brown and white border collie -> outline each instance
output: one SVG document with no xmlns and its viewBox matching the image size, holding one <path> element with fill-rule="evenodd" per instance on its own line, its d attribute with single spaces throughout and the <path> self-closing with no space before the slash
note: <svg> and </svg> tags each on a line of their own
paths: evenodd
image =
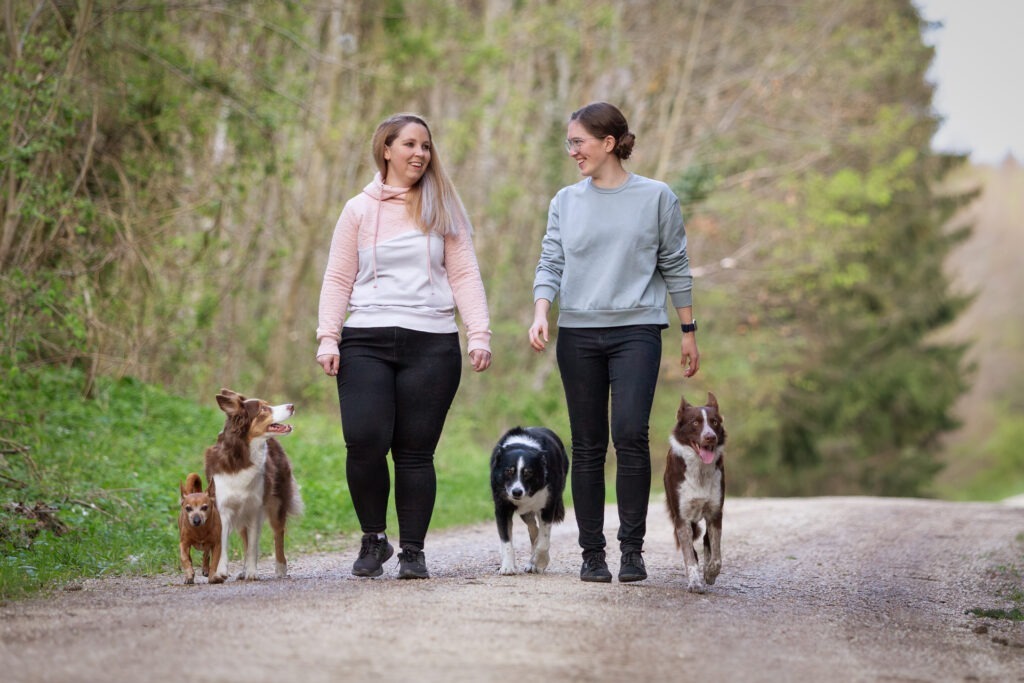
<svg viewBox="0 0 1024 683">
<path fill-rule="evenodd" d="M 716 397 L 709 391 L 706 406 L 690 405 L 683 397 L 677 413 L 677 422 L 669 438 L 670 446 L 667 457 L 664 481 L 668 510 L 674 526 L 676 542 L 683 555 L 689 592 L 704 592 L 706 586 L 714 583 L 721 570 L 721 541 L 723 508 L 725 492 L 724 452 L 726 437 L 723 420 Z M 699 568 L 694 543 L 700 536 L 700 521 L 705 525 L 703 540 L 704 551 L 703 579 Z"/>
<path fill-rule="evenodd" d="M 239 530 L 243 545 L 244 567 L 238 579 L 256 580 L 260 535 L 265 514 L 274 532 L 277 577 L 284 577 L 287 573 L 287 564 L 284 552 L 284 537 L 287 517 L 301 513 L 303 505 L 287 456 L 275 437 L 289 434 L 293 427 L 281 423 L 294 413 L 294 405 L 288 404 L 273 406 L 263 400 L 246 397 L 228 389 L 222 389 L 215 399 L 226 416 L 225 424 L 214 445 L 205 450 L 205 470 L 207 479 L 215 484 L 217 505 L 222 521 L 221 556 L 210 582 L 223 582 L 227 577 L 228 540 L 231 530 Z"/>
</svg>

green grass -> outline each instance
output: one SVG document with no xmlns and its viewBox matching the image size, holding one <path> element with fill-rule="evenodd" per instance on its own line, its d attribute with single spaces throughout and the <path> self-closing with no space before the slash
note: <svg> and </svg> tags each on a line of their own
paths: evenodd
<svg viewBox="0 0 1024 683">
<path fill-rule="evenodd" d="M 198 405 L 132 379 L 99 379 L 93 399 L 81 398 L 82 376 L 77 370 L 1 368 L 0 404 L 6 406 L 0 448 L 0 600 L 19 597 L 87 577 L 177 570 L 178 485 L 190 471 L 203 472 L 203 450 L 214 440 L 224 421 L 211 396 L 210 405 Z M 353 546 L 360 532 L 345 480 L 343 439 L 337 415 L 311 414 L 299 407 L 291 422 L 296 430 L 282 441 L 288 452 L 305 501 L 306 513 L 290 525 L 288 552 L 331 550 Z M 437 454 L 438 494 L 431 530 L 488 520 L 492 514 L 488 478 L 489 451 L 474 441 L 469 420 L 450 420 Z M 398 533 L 391 500 L 389 528 Z M 236 538 L 229 559 L 240 561 Z M 260 546 L 269 551 L 270 535 L 264 534 Z M 32 516 L 37 506 L 45 513 Z"/>
</svg>

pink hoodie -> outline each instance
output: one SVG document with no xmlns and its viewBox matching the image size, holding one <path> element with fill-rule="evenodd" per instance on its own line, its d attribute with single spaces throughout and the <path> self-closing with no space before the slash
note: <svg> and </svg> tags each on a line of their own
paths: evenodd
<svg viewBox="0 0 1024 683">
<path fill-rule="evenodd" d="M 468 351 L 479 349 L 490 351 L 489 315 L 482 281 L 468 225 L 463 226 L 443 237 L 434 233 L 425 235 L 410 218 L 405 205 L 406 189 L 382 184 L 379 172 L 362 192 L 347 202 L 335 227 L 320 297 L 317 336 L 319 346 L 316 355 L 337 355 L 342 325 L 353 327 L 398 327 L 436 333 L 458 332 L 454 312 L 457 307 L 467 329 Z"/>
</svg>

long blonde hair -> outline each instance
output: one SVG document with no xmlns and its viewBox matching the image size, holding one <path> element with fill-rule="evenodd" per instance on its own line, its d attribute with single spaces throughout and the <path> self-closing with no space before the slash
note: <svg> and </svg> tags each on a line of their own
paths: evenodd
<svg viewBox="0 0 1024 683">
<path fill-rule="evenodd" d="M 427 130 L 430 146 L 431 157 L 422 176 L 406 195 L 406 205 L 410 216 L 425 233 L 434 232 L 440 235 L 456 234 L 462 225 L 470 232 L 472 228 L 464 207 L 452 182 L 443 168 L 427 122 L 421 116 L 411 113 L 397 113 L 380 122 L 372 138 L 372 153 L 383 180 L 387 178 L 388 163 L 384 156 L 384 149 L 392 143 L 404 127 L 412 122 L 421 125 Z"/>
</svg>

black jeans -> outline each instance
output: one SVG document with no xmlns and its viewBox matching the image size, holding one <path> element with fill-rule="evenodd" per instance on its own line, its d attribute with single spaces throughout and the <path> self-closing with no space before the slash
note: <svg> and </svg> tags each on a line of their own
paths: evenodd
<svg viewBox="0 0 1024 683">
<path fill-rule="evenodd" d="M 346 472 L 350 493 L 363 533 L 385 532 L 390 479 L 386 456 L 391 451 L 395 473 L 395 499 L 401 546 L 422 550 L 436 498 L 436 476 L 433 457 L 446 417 L 460 382 L 462 361 L 458 333 L 435 334 L 394 327 L 381 328 L 345 328 L 339 345 L 340 367 L 337 380 L 342 427 L 347 449 Z"/>
<path fill-rule="evenodd" d="M 661 358 L 661 328 L 655 324 L 599 328 L 559 328 L 557 340 L 557 358 L 567 402 L 572 440 L 571 486 L 579 531 L 579 543 L 584 553 L 605 549 L 604 522 L 605 488 L 604 468 L 609 444 L 609 394 L 611 402 L 611 435 L 616 454 L 616 488 L 619 518 L 618 540 L 622 551 L 642 550 L 646 529 L 646 520 L 651 483 L 651 461 L 649 439 L 649 421 Z"/>
</svg>

